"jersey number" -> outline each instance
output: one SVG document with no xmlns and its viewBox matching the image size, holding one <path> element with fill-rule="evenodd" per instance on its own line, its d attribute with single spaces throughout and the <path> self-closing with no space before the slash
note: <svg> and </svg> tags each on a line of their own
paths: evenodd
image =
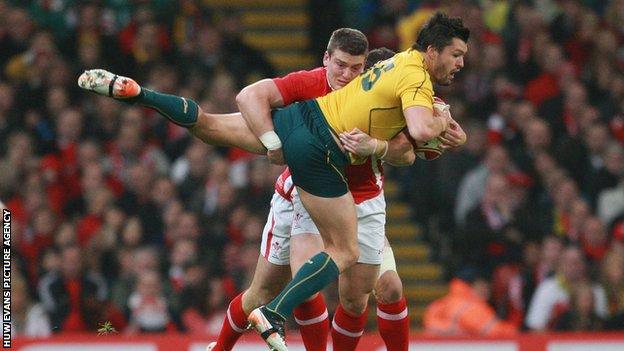
<svg viewBox="0 0 624 351">
<path fill-rule="evenodd" d="M 363 74 L 367 75 L 362 79 L 362 88 L 364 91 L 368 91 L 372 89 L 373 85 L 378 81 L 381 76 L 383 72 L 386 72 L 394 68 L 394 63 L 392 60 L 388 60 L 373 67 Z"/>
</svg>

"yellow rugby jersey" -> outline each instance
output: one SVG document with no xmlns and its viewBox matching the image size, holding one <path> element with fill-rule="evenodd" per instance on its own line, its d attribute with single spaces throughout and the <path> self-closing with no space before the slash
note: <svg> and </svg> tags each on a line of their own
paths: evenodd
<svg viewBox="0 0 624 351">
<path fill-rule="evenodd" d="M 384 140 L 390 140 L 407 125 L 402 111 L 411 106 L 423 106 L 433 109 L 433 89 L 430 77 L 425 67 L 424 59 L 421 53 L 416 50 L 409 49 L 375 65 L 344 87 L 325 96 L 316 99 L 330 127 L 337 133 L 350 131 L 354 128 L 360 129 L 373 137 Z"/>
</svg>

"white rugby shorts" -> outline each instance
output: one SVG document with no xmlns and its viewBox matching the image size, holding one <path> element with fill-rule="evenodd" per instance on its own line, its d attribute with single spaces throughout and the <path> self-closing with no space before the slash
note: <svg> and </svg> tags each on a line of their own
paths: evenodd
<svg viewBox="0 0 624 351">
<path fill-rule="evenodd" d="M 292 196 L 292 202 L 275 192 L 271 202 L 271 208 L 263 232 L 260 252 L 270 263 L 278 265 L 288 265 L 290 260 L 290 236 L 307 233 L 320 235 L 319 231 L 302 204 L 297 192 L 293 189 Z M 358 240 L 360 255 L 358 262 L 368 264 L 380 264 L 384 263 L 385 233 L 385 199 L 382 191 L 378 196 L 356 205 L 358 220 Z"/>
</svg>

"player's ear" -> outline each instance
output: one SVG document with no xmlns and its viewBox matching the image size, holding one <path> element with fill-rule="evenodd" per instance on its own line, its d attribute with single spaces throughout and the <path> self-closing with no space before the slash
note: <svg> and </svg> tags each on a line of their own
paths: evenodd
<svg viewBox="0 0 624 351">
<path fill-rule="evenodd" d="M 436 61 L 438 57 L 441 52 L 435 47 L 433 45 L 429 45 L 426 50 L 425 55 L 428 59 L 432 61 Z"/>
<path fill-rule="evenodd" d="M 426 55 L 430 56 L 431 58 L 435 57 L 434 55 L 438 54 L 438 50 L 432 45 L 429 45 L 426 50 Z"/>
<path fill-rule="evenodd" d="M 328 51 L 325 51 L 323 58 L 323 66 L 327 67 L 329 65 L 330 59 L 330 55 Z"/>
</svg>

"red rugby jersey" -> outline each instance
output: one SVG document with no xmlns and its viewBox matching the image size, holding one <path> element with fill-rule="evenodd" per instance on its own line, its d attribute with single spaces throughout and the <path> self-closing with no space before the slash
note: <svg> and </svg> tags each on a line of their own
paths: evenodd
<svg viewBox="0 0 624 351">
<path fill-rule="evenodd" d="M 298 101 L 302 101 L 315 98 L 326 95 L 332 91 L 327 79 L 327 71 L 325 67 L 321 67 L 308 71 L 299 71 L 291 73 L 283 77 L 273 79 L 283 99 L 284 105 L 286 106 Z"/>
<path fill-rule="evenodd" d="M 327 78 L 327 71 L 325 67 L 320 67 L 309 71 L 299 71 L 291 73 L 283 77 L 273 79 L 283 99 L 284 105 L 288 105 L 294 102 L 307 100 L 326 95 L 332 91 Z M 365 163 L 361 165 L 352 165 L 348 166 L 346 172 L 348 185 L 356 204 L 373 198 L 377 196 L 381 193 L 383 185 L 383 170 L 381 166 L 381 161 L 377 160 L 374 165 L 370 156 Z M 280 194 L 288 194 L 287 199 L 290 200 L 290 195 L 294 186 L 290 179 L 290 172 L 287 167 L 275 184 L 276 191 Z"/>
</svg>

